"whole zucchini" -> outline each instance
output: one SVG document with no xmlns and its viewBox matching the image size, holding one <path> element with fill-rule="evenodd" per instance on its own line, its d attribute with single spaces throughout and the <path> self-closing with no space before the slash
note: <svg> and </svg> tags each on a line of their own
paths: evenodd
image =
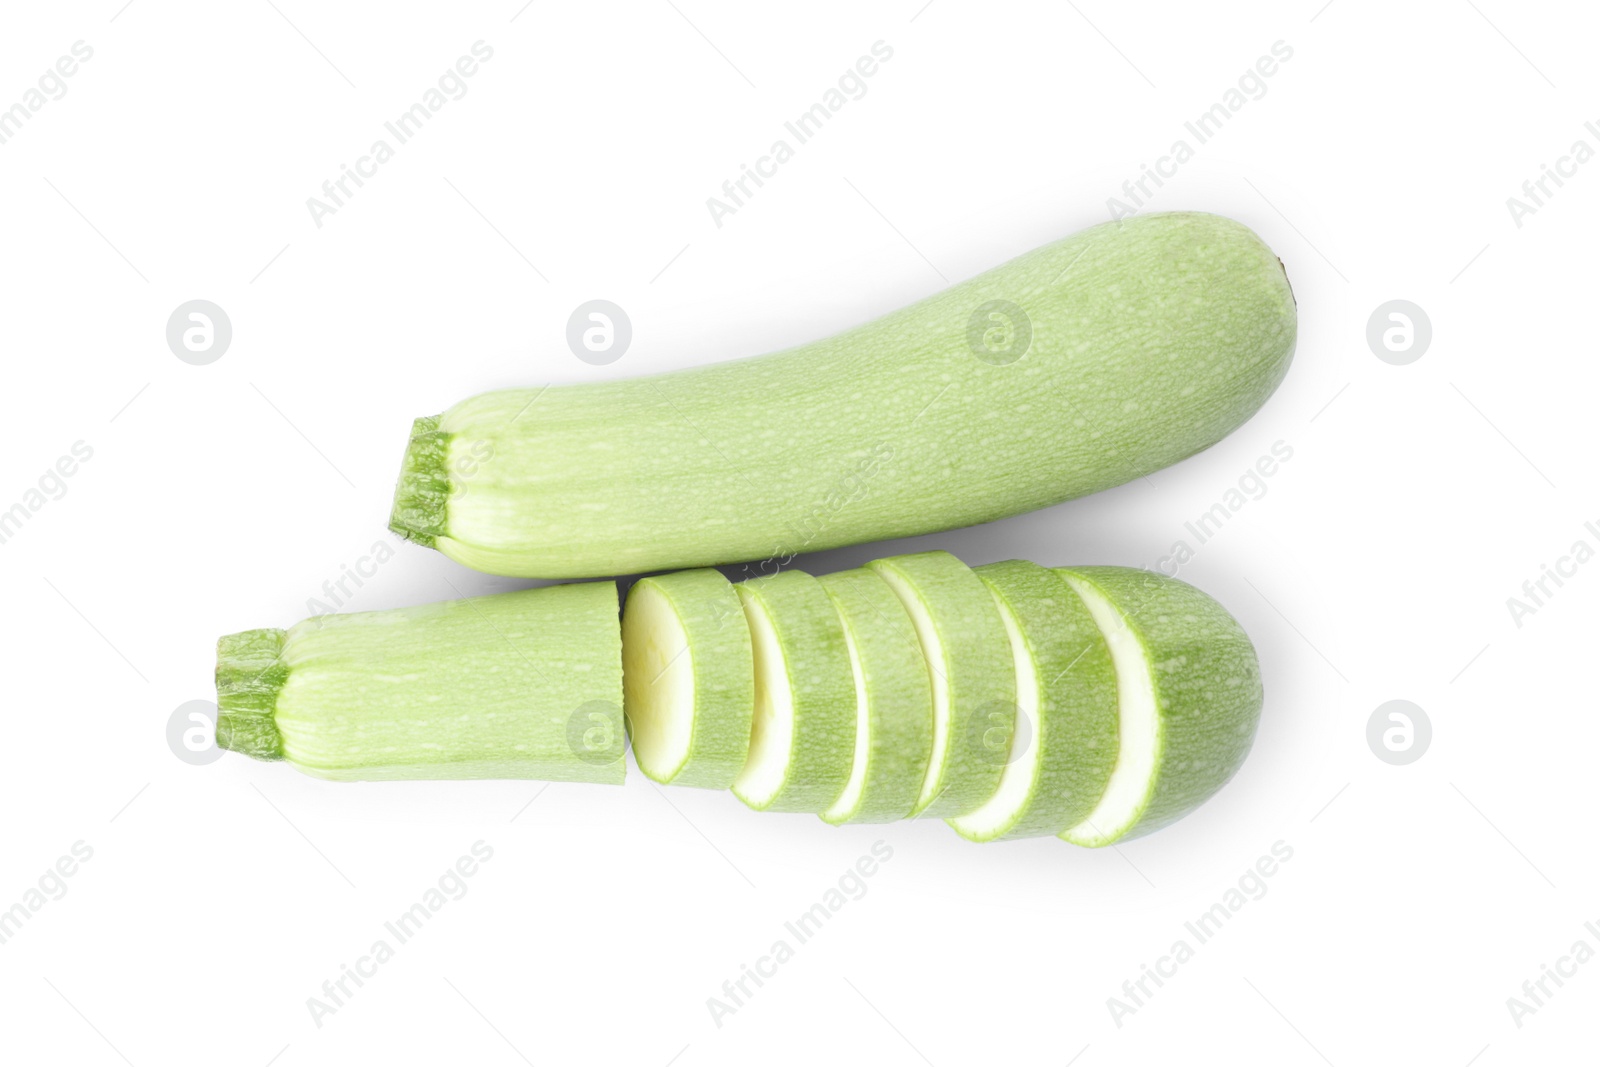
<svg viewBox="0 0 1600 1067">
<path fill-rule="evenodd" d="M 628 380 L 487 392 L 414 424 L 390 520 L 393 531 L 483 572 L 526 577 L 585 577 L 770 558 L 987 522 L 1109 488 L 1170 465 L 1215 443 L 1255 413 L 1285 375 L 1297 337 L 1295 303 L 1279 259 L 1251 230 L 1229 219 L 1197 212 L 1141 216 L 1087 229 L 851 331 L 787 351 Z"/>
</svg>

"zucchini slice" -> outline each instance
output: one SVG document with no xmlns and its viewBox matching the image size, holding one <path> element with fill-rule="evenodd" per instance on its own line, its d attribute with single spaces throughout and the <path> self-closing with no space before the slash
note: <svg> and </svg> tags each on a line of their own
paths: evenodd
<svg viewBox="0 0 1600 1067">
<path fill-rule="evenodd" d="M 855 739 L 856 692 L 847 641 L 839 615 L 819 581 L 803 571 L 791 570 L 737 584 L 752 641 L 755 701 L 748 759 L 731 789 L 746 805 L 758 810 L 822 813 L 836 801 L 850 779 Z"/>
<path fill-rule="evenodd" d="M 933 738 L 928 770 L 911 814 L 932 817 L 953 817 L 966 814 L 986 803 L 998 787 L 1016 723 L 1016 677 L 1009 638 L 994 599 L 985 584 L 963 562 L 947 552 L 933 551 L 874 560 L 866 565 L 889 584 L 911 618 L 929 672 L 933 701 Z"/>
<path fill-rule="evenodd" d="M 1118 749 L 1118 694 L 1116 676 L 1107 644 L 1083 600 L 1059 574 L 1027 561 L 1008 561 L 974 568 L 995 598 L 1010 639 L 1017 677 L 1019 721 L 998 790 L 982 808 L 948 822 L 960 835 L 974 841 L 1058 834 L 1083 820 L 1095 807 L 1110 780 Z"/>
<path fill-rule="evenodd" d="M 842 794 L 821 816 L 828 823 L 885 822 L 907 817 L 918 799 L 932 753 L 933 716 L 930 676 L 913 623 L 894 591 L 879 575 L 866 568 L 825 575 L 818 580 L 833 600 L 842 620 L 855 680 L 856 729 L 851 776 Z"/>
<path fill-rule="evenodd" d="M 620 784 L 625 776 L 621 653 L 616 584 L 609 581 L 531 589 L 394 610 L 318 616 L 284 630 L 258 630 L 225 636 L 218 641 L 218 744 L 258 759 L 284 759 L 314 776 L 341 780 L 518 778 Z"/>
<path fill-rule="evenodd" d="M 636 762 L 644 774 L 657 782 L 716 789 L 729 788 L 743 769 L 749 749 L 754 691 L 754 672 L 750 634 L 736 588 L 715 569 L 700 569 L 641 579 L 629 590 L 622 620 L 624 705 Z"/>
<path fill-rule="evenodd" d="M 1259 666 L 1252 643 L 1230 614 L 1210 596 L 1180 581 L 1141 570 L 1116 567 L 1058 568 L 1058 572 L 1082 598 L 1105 638 L 1117 676 L 1119 739 L 1117 760 L 1105 792 L 1091 812 L 1059 836 L 1075 844 L 1098 847 L 1148 834 L 1184 816 L 1220 789 L 1237 770 L 1251 746 L 1260 715 L 1263 696 Z"/>
</svg>

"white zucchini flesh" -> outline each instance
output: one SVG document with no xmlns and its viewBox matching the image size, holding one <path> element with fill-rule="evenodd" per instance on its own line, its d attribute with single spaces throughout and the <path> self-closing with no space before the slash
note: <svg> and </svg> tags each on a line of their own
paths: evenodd
<svg viewBox="0 0 1600 1067">
<path fill-rule="evenodd" d="M 1016 674 L 1005 626 L 987 586 L 961 561 L 947 552 L 935 551 L 875 560 L 867 565 L 890 585 L 911 618 L 930 673 L 933 701 L 933 740 L 928 768 L 912 816 L 953 817 L 967 814 L 988 801 L 998 787 L 1016 722 Z"/>
<path fill-rule="evenodd" d="M 854 673 L 842 623 L 831 599 L 815 577 L 795 569 L 737 584 L 752 641 L 755 698 L 748 760 L 731 788 L 744 803 L 757 810 L 822 813 L 835 802 L 848 783 L 853 765 L 857 706 Z"/>
<path fill-rule="evenodd" d="M 825 822 L 836 824 L 844 822 L 859 805 L 865 786 L 870 753 L 871 735 L 870 704 L 859 647 L 848 625 L 845 630 L 846 641 L 855 682 L 857 710 L 855 744 L 850 775 L 843 792 L 826 811 L 819 814 Z"/>
<path fill-rule="evenodd" d="M 794 739 L 794 700 L 786 676 L 784 655 L 766 607 L 754 598 L 740 593 L 753 647 L 754 699 L 751 739 L 745 764 L 731 788 L 746 804 L 759 810 L 770 806 L 787 779 Z"/>
<path fill-rule="evenodd" d="M 979 809 L 947 822 L 961 835 L 975 841 L 1058 834 L 1085 818 L 1105 791 L 1118 751 L 1118 687 L 1110 651 L 1085 601 L 1056 572 L 1025 561 L 1009 561 L 975 568 L 995 599 L 1010 638 L 1017 677 L 1019 721 L 997 793 Z"/>
<path fill-rule="evenodd" d="M 1117 761 L 1104 795 L 1084 820 L 1059 834 L 1066 841 L 1095 848 L 1150 833 L 1184 816 L 1221 788 L 1235 773 L 1251 747 L 1263 702 L 1259 666 L 1253 646 L 1231 615 L 1211 597 L 1179 580 L 1129 568 L 1088 567 L 1057 570 L 1083 599 L 1104 635 L 1117 674 L 1119 743 Z"/>
<path fill-rule="evenodd" d="M 628 593 L 622 621 L 624 704 L 636 761 L 642 772 L 657 782 L 720 789 L 731 786 L 745 765 L 750 739 L 755 686 L 751 638 L 740 599 L 732 584 L 716 570 L 702 569 L 640 579 Z"/>
<path fill-rule="evenodd" d="M 1119 839 L 1135 823 L 1148 796 L 1159 760 L 1160 730 L 1154 686 L 1144 648 L 1124 616 L 1101 592 L 1076 577 L 1066 576 L 1070 585 L 1083 599 L 1105 638 L 1116 673 L 1118 701 L 1119 756 L 1101 801 L 1076 825 L 1063 829 L 1061 837 L 1074 843 L 1089 846 L 1103 845 Z"/>
<path fill-rule="evenodd" d="M 907 817 L 919 797 L 931 754 L 933 717 L 930 676 L 913 623 L 896 594 L 879 575 L 865 568 L 822 576 L 819 580 L 834 602 L 844 626 L 856 688 L 856 732 L 851 775 L 843 793 L 821 816 L 828 823 L 883 822 Z"/>
<path fill-rule="evenodd" d="M 1016 727 L 1013 733 L 1011 752 L 995 793 L 982 806 L 967 814 L 947 821 L 961 835 L 975 841 L 989 841 L 1004 836 L 1018 813 L 1026 804 L 1033 791 L 1039 762 L 1040 747 L 1037 743 L 1040 702 L 1038 688 L 1039 680 L 1034 661 L 1011 609 L 997 598 L 997 604 L 1012 646 L 1018 690 Z"/>
</svg>

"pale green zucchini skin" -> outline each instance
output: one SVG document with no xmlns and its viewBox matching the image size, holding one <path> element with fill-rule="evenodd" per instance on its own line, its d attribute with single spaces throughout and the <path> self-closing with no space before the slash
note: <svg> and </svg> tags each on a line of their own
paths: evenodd
<svg viewBox="0 0 1600 1067">
<path fill-rule="evenodd" d="M 853 804 L 839 811 L 839 805 L 821 813 L 823 820 L 833 824 L 894 821 L 908 816 L 915 805 L 925 777 L 932 747 L 933 715 L 930 675 L 914 627 L 899 599 L 879 575 L 866 568 L 823 575 L 819 580 L 838 610 L 860 671 L 857 697 L 865 697 L 868 722 L 864 739 L 858 727 L 856 746 L 866 743 L 864 779 Z"/>
<path fill-rule="evenodd" d="M 510 390 L 479 395 L 414 425 L 390 519 L 394 532 L 489 573 L 539 577 L 585 577 L 744 561 L 955 528 L 1029 511 L 1130 481 L 1203 450 L 1233 430 L 1260 408 L 1287 371 L 1296 338 L 1296 306 L 1280 262 L 1254 232 L 1230 219 L 1177 212 L 1110 222 L 1042 247 L 918 303 L 837 336 L 774 354 L 629 380 Z"/>
<path fill-rule="evenodd" d="M 843 624 L 830 598 L 816 578 L 800 570 L 791 570 L 743 582 L 735 586 L 742 600 L 757 603 L 771 621 L 782 656 L 782 668 L 794 700 L 788 764 L 784 767 L 782 784 L 770 797 L 755 795 L 742 776 L 731 788 L 735 795 L 755 810 L 820 813 L 834 803 L 848 782 L 853 758 L 856 718 L 854 679 Z M 759 641 L 754 642 L 758 669 L 762 655 Z M 758 743 L 753 729 L 751 750 L 753 759 Z M 758 701 L 754 718 L 761 719 L 762 709 Z"/>
<path fill-rule="evenodd" d="M 1251 747 L 1262 710 L 1263 690 L 1257 654 L 1250 640 L 1233 616 L 1211 596 L 1177 579 L 1133 568 L 1101 566 L 1058 568 L 1057 573 L 1089 583 L 1114 607 L 1142 646 L 1154 690 L 1158 726 L 1155 771 L 1132 818 L 1121 827 L 1081 827 L 1078 835 L 1062 837 L 1093 848 L 1143 836 L 1179 820 L 1217 792 L 1236 773 Z"/>
<path fill-rule="evenodd" d="M 981 566 L 974 569 L 1015 621 L 1032 666 L 1036 713 L 1026 733 L 1019 723 L 1013 750 L 1006 766 L 1006 777 L 1029 769 L 1028 777 L 1016 783 L 1018 794 L 1008 794 L 1008 780 L 993 800 L 1005 795 L 1009 803 L 1003 818 L 995 818 L 984 807 L 964 818 L 947 820 L 956 831 L 974 842 L 1056 834 L 1078 823 L 1094 808 L 1110 778 L 1118 751 L 1118 716 L 1116 678 L 1107 644 L 1079 596 L 1058 573 L 1027 561 L 1015 560 Z"/>
<path fill-rule="evenodd" d="M 742 769 L 748 754 L 754 698 L 754 678 L 751 639 L 740 600 L 733 585 L 715 569 L 699 569 L 643 578 L 630 590 L 623 615 L 625 711 L 634 737 L 635 758 L 642 772 L 658 782 L 713 789 L 729 789 Z M 642 750 L 638 719 L 653 686 L 661 683 L 668 668 L 681 666 L 693 673 L 692 727 L 686 757 L 674 767 L 651 768 Z M 685 664 L 647 662 L 634 656 L 633 646 L 647 638 L 636 618 L 641 591 L 648 590 L 660 595 L 676 617 L 688 641 L 681 654 Z"/>
<path fill-rule="evenodd" d="M 1230 780 L 1251 748 L 1264 698 L 1255 650 L 1235 619 L 1207 594 L 1172 578 L 1116 566 L 1045 569 L 1019 560 L 971 569 L 945 552 L 887 557 L 821 580 L 794 569 L 734 586 L 706 573 L 651 579 L 674 589 L 674 607 L 705 623 L 732 591 L 748 644 L 695 624 L 707 686 L 694 689 L 694 710 L 721 716 L 713 750 L 719 779 L 745 759 L 732 791 L 756 809 L 817 813 L 836 823 L 938 814 L 972 841 L 1055 833 L 1073 843 L 1097 848 L 1151 833 L 1191 812 Z M 255 630 L 224 636 L 217 645 L 218 745 L 259 759 L 288 761 L 307 773 L 335 780 L 515 778 L 619 784 L 624 778 L 623 656 L 614 582 L 547 587 L 396 610 L 315 617 L 286 630 Z M 780 678 L 794 705 L 780 758 L 757 796 L 746 781 L 762 730 L 761 677 Z M 1038 696 L 1029 764 L 1015 724 L 1020 681 Z M 868 723 L 860 796 L 850 793 L 863 695 Z"/>
<path fill-rule="evenodd" d="M 987 802 L 999 785 L 1016 720 L 1016 676 L 1010 642 L 996 604 L 986 585 L 961 560 L 942 550 L 883 558 L 866 565 L 891 585 L 915 624 L 920 614 L 925 623 L 916 629 L 929 674 L 935 705 L 933 742 L 928 770 L 911 815 L 947 818 L 966 814 Z M 946 701 L 947 713 L 940 714 L 941 693 Z"/>
<path fill-rule="evenodd" d="M 597 582 L 546 587 L 401 609 L 314 617 L 286 630 L 250 630 L 218 641 L 218 745 L 261 759 L 284 759 L 311 775 L 338 780 L 518 778 L 620 784 L 625 773 L 619 618 L 615 583 Z"/>
</svg>

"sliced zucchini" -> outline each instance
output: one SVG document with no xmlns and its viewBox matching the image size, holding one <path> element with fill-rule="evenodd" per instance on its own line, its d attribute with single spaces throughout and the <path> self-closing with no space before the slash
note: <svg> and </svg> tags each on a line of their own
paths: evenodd
<svg viewBox="0 0 1600 1067">
<path fill-rule="evenodd" d="M 912 620 L 930 675 L 934 714 L 931 758 L 912 815 L 954 817 L 969 813 L 987 802 L 999 785 L 1016 723 L 1016 674 L 1004 623 L 989 588 L 960 560 L 946 552 L 936 551 L 885 558 L 866 564 L 891 586 Z"/>
<path fill-rule="evenodd" d="M 1095 807 L 1110 779 L 1118 750 L 1118 693 L 1116 676 L 1107 644 L 1083 600 L 1059 574 L 1027 561 L 1008 561 L 974 568 L 994 597 L 1010 638 L 1017 678 L 1019 721 L 998 790 L 984 806 L 948 822 L 958 833 L 972 841 L 1058 834 L 1083 820 Z"/>
<path fill-rule="evenodd" d="M 750 634 L 735 586 L 715 569 L 700 569 L 641 579 L 630 589 L 622 619 L 624 706 L 636 761 L 641 771 L 656 782 L 720 789 L 729 788 L 743 769 L 749 749 L 754 691 L 754 672 Z"/>
<path fill-rule="evenodd" d="M 855 739 L 856 699 L 853 670 L 843 625 L 833 602 L 816 578 L 797 569 L 744 582 L 736 585 L 752 640 L 755 700 L 748 759 L 731 790 L 753 809 L 821 814 L 836 801 L 850 779 Z"/>
<path fill-rule="evenodd" d="M 919 797 L 931 754 L 933 717 L 930 676 L 913 623 L 894 591 L 880 576 L 867 568 L 825 575 L 818 580 L 832 598 L 842 620 L 855 680 L 856 728 L 851 776 L 842 794 L 821 816 L 828 823 L 885 822 L 907 817 Z"/>
<path fill-rule="evenodd" d="M 1109 784 L 1091 813 L 1059 836 L 1075 844 L 1097 847 L 1148 834 L 1184 816 L 1216 792 L 1232 777 L 1249 751 L 1259 719 L 1263 695 L 1258 660 L 1250 640 L 1230 614 L 1210 596 L 1178 580 L 1135 569 L 1112 567 L 1058 568 L 1058 572 L 1082 598 L 1107 642 L 1118 683 L 1119 748 Z"/>
</svg>

